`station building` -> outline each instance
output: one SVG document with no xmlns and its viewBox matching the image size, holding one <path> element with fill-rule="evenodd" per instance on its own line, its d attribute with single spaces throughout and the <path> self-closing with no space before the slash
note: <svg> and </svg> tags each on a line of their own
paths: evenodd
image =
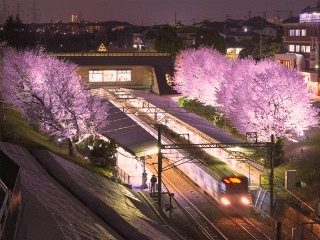
<svg viewBox="0 0 320 240">
<path fill-rule="evenodd" d="M 173 63 L 171 55 L 168 53 L 143 52 L 121 53 L 99 52 L 92 53 L 54 53 L 53 55 L 57 57 L 66 59 L 78 65 L 78 74 L 84 82 L 89 83 L 91 87 L 110 87 L 119 88 L 142 89 L 149 90 L 158 95 L 171 94 L 175 93 L 171 86 L 171 77 L 173 74 Z"/>
</svg>

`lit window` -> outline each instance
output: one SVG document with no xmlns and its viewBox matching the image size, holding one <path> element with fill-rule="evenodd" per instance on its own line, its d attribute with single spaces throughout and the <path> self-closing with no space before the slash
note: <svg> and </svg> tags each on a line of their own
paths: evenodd
<svg viewBox="0 0 320 240">
<path fill-rule="evenodd" d="M 89 70 L 89 82 L 102 82 L 102 71 L 100 70 Z"/>
<path fill-rule="evenodd" d="M 295 30 L 294 29 L 290 29 L 289 34 L 289 36 L 295 36 Z"/>
<path fill-rule="evenodd" d="M 104 70 L 103 73 L 103 81 L 106 82 L 115 82 L 117 79 L 117 71 L 115 70 Z"/>
<path fill-rule="evenodd" d="M 242 49 L 243 48 L 236 48 L 236 54 L 239 54 Z"/>
<path fill-rule="evenodd" d="M 310 53 L 310 46 L 306 46 L 306 48 L 305 52 Z"/>
<path fill-rule="evenodd" d="M 167 83 L 169 86 L 172 86 L 172 80 L 170 74 L 166 73 L 165 75 Z"/>
<path fill-rule="evenodd" d="M 301 45 L 301 52 L 306 52 L 306 46 L 305 45 Z"/>
<path fill-rule="evenodd" d="M 294 52 L 295 50 L 295 46 L 293 45 L 289 45 L 289 52 Z"/>
<path fill-rule="evenodd" d="M 234 48 L 228 48 L 227 51 L 227 53 L 232 54 L 234 54 Z"/>
<path fill-rule="evenodd" d="M 89 70 L 89 82 L 111 82 L 122 81 L 120 82 L 127 81 L 131 81 L 131 70 Z"/>
<path fill-rule="evenodd" d="M 118 70 L 118 81 L 131 81 L 131 70 Z"/>
<path fill-rule="evenodd" d="M 300 29 L 296 29 L 295 32 L 295 36 L 300 36 Z"/>
<path fill-rule="evenodd" d="M 296 45 L 296 52 L 300 52 L 300 45 Z"/>
<path fill-rule="evenodd" d="M 301 36 L 306 36 L 306 29 L 301 29 Z"/>
</svg>

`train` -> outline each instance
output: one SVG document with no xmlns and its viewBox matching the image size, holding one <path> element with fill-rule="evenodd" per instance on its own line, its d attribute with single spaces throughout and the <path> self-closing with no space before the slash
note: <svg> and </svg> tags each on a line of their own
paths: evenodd
<svg viewBox="0 0 320 240">
<path fill-rule="evenodd" d="M 230 211 L 239 211 L 243 212 L 248 210 L 251 208 L 252 204 L 251 196 L 249 191 L 248 182 L 248 178 L 245 176 L 232 170 L 228 165 L 222 162 L 218 164 L 223 166 L 223 170 L 216 170 L 214 171 L 210 168 L 216 168 L 215 166 L 209 166 L 205 167 L 196 160 L 194 161 L 190 161 L 186 160 L 185 163 L 176 166 L 179 170 L 198 186 L 209 196 L 215 200 L 223 209 Z M 169 152 L 162 154 L 171 160 L 174 153 L 176 158 L 182 159 L 185 155 L 180 150 L 176 150 L 170 149 Z"/>
<path fill-rule="evenodd" d="M 224 207 L 231 207 L 237 209 L 241 208 L 239 209 L 248 208 L 251 204 L 251 200 L 248 187 L 248 180 L 246 177 L 230 176 L 232 177 L 227 177 L 222 179 L 220 183 L 220 188 L 219 190 L 220 192 L 218 200 L 220 204 Z"/>
</svg>

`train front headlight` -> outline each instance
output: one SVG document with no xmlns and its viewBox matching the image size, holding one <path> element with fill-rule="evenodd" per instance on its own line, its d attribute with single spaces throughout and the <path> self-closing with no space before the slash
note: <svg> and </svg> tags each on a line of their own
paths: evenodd
<svg viewBox="0 0 320 240">
<path fill-rule="evenodd" d="M 231 203 L 227 198 L 223 197 L 221 199 L 221 203 L 226 206 L 230 205 Z"/>
<path fill-rule="evenodd" d="M 250 200 L 246 197 L 241 197 L 241 202 L 245 205 L 249 205 L 250 204 Z"/>
</svg>

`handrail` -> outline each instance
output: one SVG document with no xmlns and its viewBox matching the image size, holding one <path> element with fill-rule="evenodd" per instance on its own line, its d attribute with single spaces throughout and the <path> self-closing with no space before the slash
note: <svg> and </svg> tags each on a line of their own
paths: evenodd
<svg viewBox="0 0 320 240">
<path fill-rule="evenodd" d="M 2 181 L 0 178 L 0 186 L 6 193 L 8 189 L 7 187 Z"/>
</svg>

